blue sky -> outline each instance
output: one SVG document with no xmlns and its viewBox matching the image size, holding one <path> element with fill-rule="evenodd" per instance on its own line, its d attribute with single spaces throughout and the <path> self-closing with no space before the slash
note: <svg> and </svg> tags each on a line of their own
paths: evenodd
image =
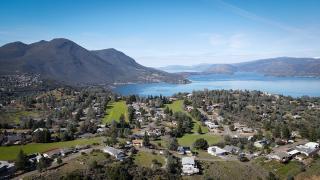
<svg viewBox="0 0 320 180">
<path fill-rule="evenodd" d="M 188 65 L 203 63 L 232 63 L 264 58 L 283 56 L 306 57 L 320 57 L 320 0 L 270 0 L 266 1 L 254 0 L 140 0 L 95 0 L 0 0 L 0 45 L 15 41 L 30 43 L 41 40 L 50 40 L 57 37 L 62 37 L 70 39 L 88 49 L 94 49 L 115 48 L 131 56 L 144 65 L 156 67 L 175 64 Z"/>
</svg>

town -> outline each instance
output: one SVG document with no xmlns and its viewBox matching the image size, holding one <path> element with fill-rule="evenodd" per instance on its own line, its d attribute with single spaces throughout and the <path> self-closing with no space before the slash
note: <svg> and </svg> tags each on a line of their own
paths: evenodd
<svg viewBox="0 0 320 180">
<path fill-rule="evenodd" d="M 320 164 L 319 153 L 319 143 L 320 133 L 319 129 L 320 103 L 320 98 L 294 98 L 270 94 L 257 91 L 228 91 L 220 90 L 210 91 L 206 90 L 189 93 L 180 93 L 171 97 L 159 96 L 142 97 L 138 96 L 120 96 L 106 90 L 97 88 L 74 89 L 66 87 L 12 99 L 6 99 L 1 102 L 0 163 L 1 178 L 8 179 L 14 178 L 18 179 L 25 178 L 34 179 L 40 176 L 49 178 L 58 177 L 68 178 L 89 176 L 93 179 L 107 177 L 111 179 L 116 177 L 120 171 L 126 180 L 135 177 L 146 176 L 153 179 L 159 177 L 163 179 L 180 178 L 212 178 L 218 176 L 224 179 L 229 179 L 230 175 L 224 173 L 223 166 L 234 174 L 242 169 L 241 179 L 253 170 L 255 177 L 280 179 L 289 178 L 304 178 L 317 175 Z M 74 167 L 83 166 L 75 172 Z M 125 168 L 129 168 L 128 172 L 123 172 Z"/>
</svg>

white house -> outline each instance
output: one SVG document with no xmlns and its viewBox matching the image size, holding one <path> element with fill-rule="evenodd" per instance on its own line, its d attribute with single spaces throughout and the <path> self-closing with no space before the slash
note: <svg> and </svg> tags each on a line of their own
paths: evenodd
<svg viewBox="0 0 320 180">
<path fill-rule="evenodd" d="M 308 156 L 312 156 L 316 154 L 319 150 L 319 144 L 314 142 L 309 142 L 304 145 L 299 145 L 295 147 L 295 150 L 299 151 L 300 153 L 305 155 Z"/>
<path fill-rule="evenodd" d="M 103 150 L 104 153 L 110 154 L 110 155 L 115 157 L 116 159 L 121 161 L 123 160 L 125 156 L 123 152 L 121 150 L 108 146 L 106 146 Z"/>
<path fill-rule="evenodd" d="M 219 125 L 217 125 L 213 122 L 209 121 L 205 121 L 205 125 L 211 129 L 215 129 L 219 127 Z"/>
<path fill-rule="evenodd" d="M 307 147 L 313 149 L 318 149 L 319 147 L 319 143 L 311 142 L 309 142 L 304 145 Z"/>
<path fill-rule="evenodd" d="M 222 149 L 217 146 L 212 146 L 208 148 L 207 152 L 212 155 L 217 156 L 222 156 L 227 154 L 228 152 L 226 150 Z"/>
<path fill-rule="evenodd" d="M 199 167 L 198 169 L 195 162 L 195 158 L 193 157 L 183 157 L 181 163 L 182 161 L 182 175 L 190 175 L 194 174 L 199 173 Z"/>
</svg>

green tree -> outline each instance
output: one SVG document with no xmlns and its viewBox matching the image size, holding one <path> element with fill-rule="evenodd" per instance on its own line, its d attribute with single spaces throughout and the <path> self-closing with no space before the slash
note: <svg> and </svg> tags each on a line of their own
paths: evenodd
<svg viewBox="0 0 320 180">
<path fill-rule="evenodd" d="M 143 138 L 143 146 L 149 146 L 150 144 L 149 136 L 148 135 L 146 131 Z"/>
<path fill-rule="evenodd" d="M 27 166 L 27 162 L 26 155 L 21 148 L 16 158 L 15 165 L 15 166 L 17 169 L 18 170 L 25 170 L 26 166 Z"/>
<path fill-rule="evenodd" d="M 59 158 L 58 156 L 57 161 L 58 165 L 61 165 L 63 162 L 60 156 Z"/>
<path fill-rule="evenodd" d="M 199 133 L 197 134 L 202 134 L 203 133 L 201 127 L 201 125 L 199 125 L 198 128 L 197 132 Z"/>
<path fill-rule="evenodd" d="M 49 163 L 47 159 L 43 157 L 41 158 L 40 159 L 37 165 L 37 167 L 38 171 L 41 172 L 44 170 L 45 170 L 49 167 Z"/>
<path fill-rule="evenodd" d="M 201 138 L 197 139 L 193 144 L 193 147 L 197 149 L 203 149 L 204 150 L 208 148 L 208 143 L 205 139 Z"/>
<path fill-rule="evenodd" d="M 176 151 L 179 145 L 177 139 L 173 137 L 174 138 L 170 138 L 169 140 L 168 147 L 169 150 Z"/>
</svg>

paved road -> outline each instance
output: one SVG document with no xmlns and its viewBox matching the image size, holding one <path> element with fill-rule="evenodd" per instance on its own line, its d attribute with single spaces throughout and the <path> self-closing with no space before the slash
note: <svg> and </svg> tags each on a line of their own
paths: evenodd
<svg viewBox="0 0 320 180">
<path fill-rule="evenodd" d="M 90 152 L 94 149 L 103 149 L 104 146 L 96 146 L 94 147 L 77 152 L 78 153 L 71 154 L 61 160 L 63 160 L 63 163 L 67 163 L 67 162 L 76 158 L 80 156 L 81 154 L 81 152 L 89 153 Z M 37 170 L 33 170 L 35 171 L 31 171 L 18 176 L 12 179 L 15 180 L 21 180 L 26 177 L 32 176 L 40 173 L 39 172 L 38 170 Z M 46 171 L 49 171 L 53 169 L 54 169 L 59 166 L 56 162 L 53 162 L 50 167 L 46 168 L 49 169 Z"/>
</svg>

